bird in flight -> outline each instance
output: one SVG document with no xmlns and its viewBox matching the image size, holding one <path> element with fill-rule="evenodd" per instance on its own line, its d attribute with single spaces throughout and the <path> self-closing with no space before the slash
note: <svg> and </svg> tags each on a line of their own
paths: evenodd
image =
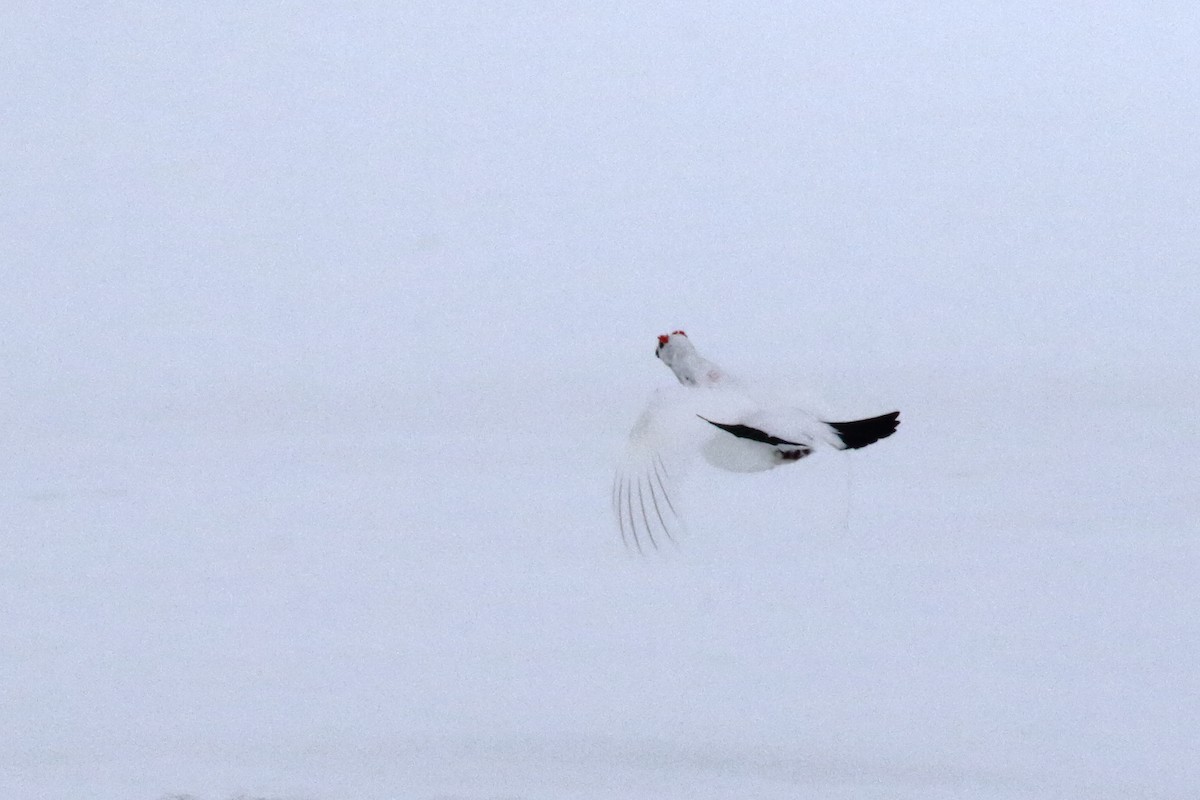
<svg viewBox="0 0 1200 800">
<path fill-rule="evenodd" d="M 613 508 L 624 545 L 642 552 L 647 548 L 657 549 L 666 541 L 674 541 L 684 525 L 674 487 L 683 469 L 698 451 L 710 465 L 733 472 L 756 472 L 799 461 L 821 446 L 839 450 L 862 448 L 894 434 L 899 424 L 899 411 L 847 422 L 828 422 L 803 409 L 759 401 L 743 384 L 717 365 L 701 356 L 683 330 L 659 336 L 655 354 L 672 371 L 682 386 L 659 391 L 633 427 L 625 454 L 613 480 Z"/>
</svg>

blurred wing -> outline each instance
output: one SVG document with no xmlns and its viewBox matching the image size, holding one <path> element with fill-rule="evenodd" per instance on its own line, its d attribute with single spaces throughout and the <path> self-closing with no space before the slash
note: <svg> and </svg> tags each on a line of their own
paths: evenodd
<svg viewBox="0 0 1200 800">
<path fill-rule="evenodd" d="M 702 448 L 718 431 L 699 415 L 715 419 L 725 416 L 736 418 L 746 413 L 749 401 L 738 390 L 679 386 L 658 391 L 631 431 L 624 457 L 615 474 L 612 496 L 614 513 L 625 545 L 641 552 L 662 547 L 665 542 L 675 543 L 685 529 L 677 484 L 693 461 L 701 455 Z"/>
<path fill-rule="evenodd" d="M 624 456 L 615 473 L 612 496 L 614 514 L 625 546 L 641 552 L 662 547 L 667 542 L 675 543 L 685 528 L 678 496 L 678 482 L 697 453 L 703 425 L 693 414 L 697 390 L 674 387 L 657 392 L 631 431 Z"/>
<path fill-rule="evenodd" d="M 677 535 L 683 531 L 684 525 L 672 495 L 674 490 L 672 475 L 660 453 L 647 451 L 639 460 L 627 460 L 617 469 L 613 485 L 613 508 L 624 545 L 643 553 L 647 548 L 658 549 L 666 540 L 675 543 Z"/>
<path fill-rule="evenodd" d="M 624 457 L 615 473 L 613 488 L 613 510 L 625 546 L 643 552 L 647 549 L 657 549 L 667 541 L 674 543 L 684 527 L 678 503 L 675 482 L 683 471 L 690 437 L 686 428 L 679 423 L 686 421 L 678 408 L 682 396 L 677 390 L 667 390 L 657 394 L 632 429 Z"/>
</svg>

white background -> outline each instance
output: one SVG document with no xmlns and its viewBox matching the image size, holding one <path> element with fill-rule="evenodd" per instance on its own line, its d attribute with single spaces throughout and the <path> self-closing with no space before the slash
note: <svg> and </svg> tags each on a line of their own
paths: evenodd
<svg viewBox="0 0 1200 800">
<path fill-rule="evenodd" d="M 0 191 L 0 795 L 11 798 L 455 798 L 1188 798 L 1200 783 L 1200 475 L 1197 358 L 1200 347 L 1200 13 L 1187 3 L 930 4 L 626 3 L 282 3 L 15 3 L 2 16 Z M 652 356 L 655 335 L 678 328 L 732 371 L 785 373 L 853 415 L 902 410 L 899 434 L 862 452 L 824 455 L 761 476 L 698 472 L 687 490 L 689 534 L 679 551 L 642 559 L 624 552 L 608 512 L 610 468 L 649 391 L 674 379 Z"/>
</svg>

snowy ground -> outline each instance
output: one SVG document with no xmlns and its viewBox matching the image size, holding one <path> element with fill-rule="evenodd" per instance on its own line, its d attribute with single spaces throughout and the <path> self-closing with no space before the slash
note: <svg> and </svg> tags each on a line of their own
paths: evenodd
<svg viewBox="0 0 1200 800">
<path fill-rule="evenodd" d="M 0 218 L 0 798 L 19 800 L 448 800 L 904 798 L 971 800 L 1194 798 L 1200 785 L 1200 425 L 1197 421 L 1200 286 L 1200 10 L 1156 3 L 900 6 L 740 3 L 283 3 L 16 5 L 4 12 Z M 791 376 L 848 416 L 902 410 L 898 435 L 857 453 L 823 455 L 762 475 L 697 473 L 684 492 L 690 529 L 679 550 L 641 559 L 623 551 L 608 512 L 612 463 L 649 392 L 673 379 L 653 357 L 654 336 L 680 327 L 730 371 Z"/>
<path fill-rule="evenodd" d="M 1054 401 L 959 382 L 903 390 L 904 425 L 897 437 L 858 454 L 832 454 L 764 475 L 698 474 L 688 498 L 691 530 L 680 551 L 643 559 L 624 554 L 607 516 L 608 460 L 623 432 L 618 387 L 600 393 L 600 413 L 572 400 L 577 385 L 566 381 L 549 389 L 486 387 L 495 404 L 459 408 L 458 430 L 395 413 L 401 402 L 341 406 L 336 416 L 316 416 L 317 406 L 257 417 L 245 406 L 190 418 L 179 408 L 148 425 L 22 436 L 2 478 L 6 518 L 20 520 L 4 565 L 7 734 L 0 776 L 5 797 L 529 798 L 822 797 L 1187 797 L 1198 781 L 1200 602 L 1196 595 L 1197 433 L 1182 386 L 1158 398 L 1073 383 L 1054 387 Z M 541 403 L 540 418 L 488 426 L 485 418 L 514 419 L 530 403 Z"/>
</svg>

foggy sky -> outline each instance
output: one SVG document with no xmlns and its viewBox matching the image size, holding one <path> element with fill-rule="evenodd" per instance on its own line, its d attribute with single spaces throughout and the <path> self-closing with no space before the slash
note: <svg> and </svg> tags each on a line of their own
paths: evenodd
<svg viewBox="0 0 1200 800">
<path fill-rule="evenodd" d="M 343 380 L 352 375 L 438 372 L 437 380 L 594 360 L 613 370 L 619 351 L 666 327 L 691 325 L 748 352 L 770 338 L 802 359 L 814 341 L 841 354 L 930 365 L 1036 361 L 1106 370 L 1171 363 L 1195 346 L 1198 79 L 1196 12 L 1142 4 L 779 10 L 773 5 L 622 4 L 565 10 L 533 3 L 356 5 L 337 9 L 288 2 L 161 9 L 122 3 L 8 10 L 3 241 L 9 324 L 3 359 L 20 408 L 40 406 L 48 394 L 180 391 L 199 383 Z"/>
</svg>

